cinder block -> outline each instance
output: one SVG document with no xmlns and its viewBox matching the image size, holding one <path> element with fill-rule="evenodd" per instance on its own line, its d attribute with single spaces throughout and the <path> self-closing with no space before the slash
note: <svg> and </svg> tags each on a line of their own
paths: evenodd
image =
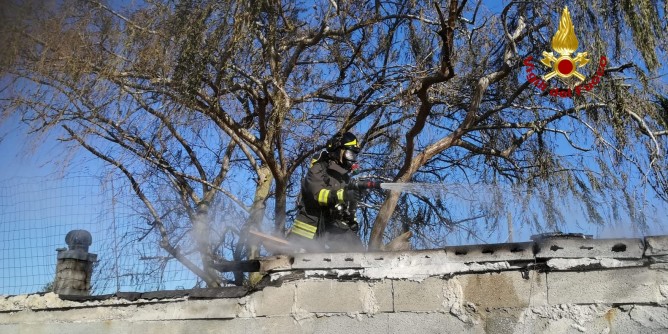
<svg viewBox="0 0 668 334">
<path fill-rule="evenodd" d="M 479 308 L 494 308 L 538 306 L 547 304 L 547 289 L 546 274 L 533 271 L 526 272 L 514 271 L 506 271 L 508 272 L 489 273 L 462 275 L 457 277 L 461 284 L 465 301 L 474 303 Z"/>
<path fill-rule="evenodd" d="M 48 309 L 44 308 L 38 312 L 27 310 L 16 312 L 0 314 L 0 324 L 18 324 L 31 323 L 35 324 L 39 323 L 43 324 L 54 323 L 70 323 L 77 322 L 84 323 L 89 322 L 113 320 L 126 318 L 137 312 L 137 305 L 121 305 L 121 307 L 106 306 L 104 307 L 91 307 L 67 309 Z"/>
<path fill-rule="evenodd" d="M 322 280 L 318 281 L 301 281 L 296 283 L 296 307 L 307 312 L 318 313 L 340 313 L 357 312 L 361 313 L 365 310 L 363 302 L 364 295 L 362 289 L 362 285 L 367 283 L 355 282 L 341 282 L 333 280 Z"/>
<path fill-rule="evenodd" d="M 657 256 L 668 255 L 668 236 L 646 236 L 645 239 L 645 256 Z"/>
<path fill-rule="evenodd" d="M 133 323 L 132 332 L 98 332 L 101 333 L 119 333 L 142 334 L 178 334 L 189 333 L 199 334 L 220 333 L 312 333 L 312 331 L 302 329 L 301 325 L 295 321 L 292 317 L 262 317 L 258 318 L 213 319 L 199 320 L 183 320 L 164 322 L 154 322 L 150 321 Z"/>
<path fill-rule="evenodd" d="M 386 334 L 390 332 L 389 317 L 388 313 L 371 316 L 361 315 L 353 317 L 346 315 L 337 315 L 317 318 L 313 323 L 313 333 L 326 334 L 353 333 L 376 334 Z"/>
<path fill-rule="evenodd" d="M 605 305 L 578 305 L 564 304 L 562 305 L 547 306 L 525 309 L 520 315 L 520 319 L 517 328 L 521 328 L 523 333 L 633 333 L 637 333 L 637 331 L 629 331 L 612 325 L 618 309 L 611 308 Z"/>
<path fill-rule="evenodd" d="M 313 329 L 314 322 L 309 319 L 297 321 L 291 316 L 280 316 L 276 317 L 242 318 L 232 319 L 216 327 L 203 332 L 188 331 L 183 333 L 249 333 L 247 334 L 264 333 L 270 334 L 279 333 L 316 333 Z"/>
<path fill-rule="evenodd" d="M 295 303 L 295 293 L 296 289 L 295 284 L 289 283 L 285 283 L 279 287 L 266 287 L 262 290 L 254 293 L 249 296 L 250 300 L 254 305 L 256 316 L 263 316 L 290 315 L 290 314 Z"/>
<path fill-rule="evenodd" d="M 588 258 L 601 257 L 627 259 L 641 259 L 644 251 L 644 244 L 642 239 L 578 239 L 547 238 L 538 240 L 535 242 L 537 250 L 535 256 L 540 259 L 549 258 Z"/>
<path fill-rule="evenodd" d="M 486 333 L 485 329 L 480 321 L 465 321 L 450 313 L 416 313 L 404 312 L 402 313 L 393 313 L 389 314 L 389 331 L 386 333 L 396 334 L 419 333 Z"/>
<path fill-rule="evenodd" d="M 103 333 L 133 333 L 132 323 L 121 321 L 102 321 L 98 322 L 74 323 L 52 323 L 30 324 L 20 324 L 18 333 L 43 334 L 80 334 Z M 175 332 L 162 332 L 162 334 L 173 333 Z"/>
<path fill-rule="evenodd" d="M 134 334 L 164 334 L 187 333 L 215 333 L 219 331 L 223 328 L 228 328 L 232 320 L 175 320 L 173 321 L 150 321 L 128 322 L 131 326 L 131 331 L 123 333 Z M 120 332 L 96 332 L 101 334 L 106 333 L 122 333 Z M 236 333 L 238 332 L 224 331 L 227 333 Z"/>
<path fill-rule="evenodd" d="M 19 334 L 19 327 L 22 325 L 0 325 L 0 333 L 7 334 Z"/>
<path fill-rule="evenodd" d="M 444 248 L 450 261 L 458 261 L 467 263 L 474 262 L 487 262 L 510 261 L 521 261 L 523 260 L 530 261 L 534 260 L 533 247 L 533 242 L 525 242 L 523 243 L 510 243 L 479 245 L 451 246 Z"/>
<path fill-rule="evenodd" d="M 423 312 L 444 311 L 445 296 L 444 291 L 446 287 L 444 280 L 440 278 L 435 277 L 433 278 L 428 278 L 421 282 L 414 281 L 400 280 L 394 281 L 393 285 L 394 289 L 394 312 L 414 311 Z"/>
<path fill-rule="evenodd" d="M 385 280 L 376 282 L 369 283 L 369 287 L 375 302 L 376 312 L 394 312 L 393 280 Z M 367 305 L 367 307 L 371 305 Z"/>
<path fill-rule="evenodd" d="M 548 300 L 550 305 L 565 304 L 621 303 L 655 303 L 659 301 L 659 288 L 657 282 L 656 271 L 645 268 L 626 268 L 622 269 L 576 272 L 548 272 L 547 277 Z"/>
<path fill-rule="evenodd" d="M 510 309 L 505 308 L 501 309 L 497 309 L 483 310 L 479 309 L 479 312 L 484 313 L 481 317 L 483 320 L 486 333 L 503 334 L 514 334 L 518 328 L 523 328 L 525 333 L 537 333 L 540 331 L 531 331 L 529 327 L 524 327 L 524 324 L 518 324 L 519 319 L 523 310 L 529 310 L 527 309 Z"/>
<path fill-rule="evenodd" d="M 238 299 L 233 299 L 192 300 L 181 302 L 173 302 L 162 304 L 151 304 L 138 306 L 136 311 L 129 316 L 130 321 L 180 320 L 193 319 L 228 319 L 237 317 L 241 310 Z"/>
</svg>

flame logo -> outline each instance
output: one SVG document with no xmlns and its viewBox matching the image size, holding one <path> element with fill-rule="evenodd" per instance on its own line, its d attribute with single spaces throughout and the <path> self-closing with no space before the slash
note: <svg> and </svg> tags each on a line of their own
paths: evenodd
<svg viewBox="0 0 668 334">
<path fill-rule="evenodd" d="M 562 55 L 570 55 L 577 50 L 578 46 L 578 41 L 574 31 L 574 27 L 567 7 L 565 7 L 562 13 L 558 30 L 555 34 L 552 39 L 552 48 L 557 52 Z"/>
<path fill-rule="evenodd" d="M 570 56 L 577 50 L 579 43 L 574 31 L 574 27 L 567 7 L 563 8 L 558 30 L 552 38 L 552 48 L 561 56 L 557 57 L 551 52 L 543 52 L 543 57 L 540 62 L 553 70 L 542 77 L 546 81 L 555 76 L 565 79 L 573 76 L 581 81 L 585 81 L 585 76 L 578 72 L 577 69 L 587 64 L 590 60 L 587 58 L 588 54 L 587 52 L 578 53 L 574 58 Z"/>
</svg>

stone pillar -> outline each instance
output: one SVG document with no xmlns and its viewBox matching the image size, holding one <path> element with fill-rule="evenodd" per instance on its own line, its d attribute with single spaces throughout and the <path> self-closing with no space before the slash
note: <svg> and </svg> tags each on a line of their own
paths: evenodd
<svg viewBox="0 0 668 334">
<path fill-rule="evenodd" d="M 97 254 L 88 253 L 88 249 L 92 242 L 92 236 L 88 231 L 82 230 L 72 230 L 66 235 L 65 240 L 69 249 L 58 249 L 56 275 L 53 288 L 55 293 L 63 295 L 75 295 L 84 296 L 90 294 L 91 280 L 93 265 L 97 258 Z"/>
</svg>

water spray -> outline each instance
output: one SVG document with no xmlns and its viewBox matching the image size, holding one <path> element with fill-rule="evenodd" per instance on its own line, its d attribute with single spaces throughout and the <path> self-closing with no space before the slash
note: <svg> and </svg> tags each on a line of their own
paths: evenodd
<svg viewBox="0 0 668 334">
<path fill-rule="evenodd" d="M 348 189 L 361 191 L 364 190 L 375 189 L 394 190 L 392 191 L 407 192 L 417 194 L 423 194 L 426 192 L 445 191 L 446 186 L 442 184 L 412 183 L 381 182 L 363 179 L 359 180 L 353 180 L 345 187 Z"/>
</svg>

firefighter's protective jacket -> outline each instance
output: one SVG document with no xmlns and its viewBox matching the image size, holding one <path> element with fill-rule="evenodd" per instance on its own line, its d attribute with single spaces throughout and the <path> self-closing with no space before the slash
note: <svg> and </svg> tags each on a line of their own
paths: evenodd
<svg viewBox="0 0 668 334">
<path fill-rule="evenodd" d="M 291 234 L 295 234 L 308 239 L 313 239 L 318 237 L 326 231 L 334 229 L 341 229 L 341 222 L 343 218 L 335 208 L 336 205 L 343 203 L 343 190 L 350 181 L 350 177 L 347 170 L 332 160 L 324 158 L 317 161 L 310 168 L 306 176 L 302 181 L 301 190 L 301 204 L 300 209 L 292 228 Z M 355 208 L 351 208 L 353 213 Z"/>
</svg>

